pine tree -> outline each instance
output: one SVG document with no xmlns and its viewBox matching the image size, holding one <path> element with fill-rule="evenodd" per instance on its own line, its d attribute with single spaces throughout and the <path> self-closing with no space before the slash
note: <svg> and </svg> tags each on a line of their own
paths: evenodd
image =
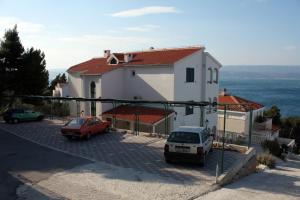
<svg viewBox="0 0 300 200">
<path fill-rule="evenodd" d="M 17 76 L 17 72 L 22 66 L 22 55 L 24 51 L 24 48 L 20 40 L 17 29 L 17 28 L 16 24 L 13 29 L 10 29 L 5 32 L 3 39 L 0 44 L 0 91 L 1 95 L 4 91 L 10 90 L 8 91 L 16 91 L 18 88 L 18 84 L 19 77 Z"/>
<path fill-rule="evenodd" d="M 44 95 L 48 86 L 48 79 L 49 77 L 48 72 L 46 69 L 46 64 L 45 57 L 44 53 L 40 50 L 36 50 L 33 48 L 29 48 L 31 49 L 27 49 L 25 53 L 23 54 L 22 59 L 23 64 L 22 68 L 18 71 L 19 77 L 23 77 L 20 80 L 21 86 L 20 84 L 19 90 L 20 94 L 37 95 Z"/>
<path fill-rule="evenodd" d="M 46 64 L 45 57 L 44 53 L 40 50 L 36 50 L 32 47 L 24 52 L 24 48 L 20 41 L 19 34 L 17 30 L 17 26 L 13 26 L 15 27 L 6 31 L 4 35 L 3 39 L 0 44 L 0 95 L 7 91 L 16 94 L 43 95 L 48 86 L 48 72 L 46 69 Z"/>
</svg>

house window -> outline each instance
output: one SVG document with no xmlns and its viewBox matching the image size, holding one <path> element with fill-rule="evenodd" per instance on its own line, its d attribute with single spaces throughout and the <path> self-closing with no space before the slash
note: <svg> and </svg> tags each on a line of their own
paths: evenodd
<svg viewBox="0 0 300 200">
<path fill-rule="evenodd" d="M 90 85 L 90 96 L 91 98 L 95 98 L 96 94 L 96 89 L 95 91 L 96 86 L 94 81 L 92 81 Z M 91 101 L 91 114 L 92 116 L 96 116 L 96 103 L 95 101 Z"/>
<path fill-rule="evenodd" d="M 135 76 L 136 74 L 135 70 L 132 70 L 131 73 L 132 76 Z"/>
<path fill-rule="evenodd" d="M 213 80 L 213 72 L 212 68 L 208 68 L 209 74 L 209 78 L 208 83 L 212 84 Z"/>
<path fill-rule="evenodd" d="M 110 64 L 117 64 L 117 60 L 114 58 L 112 58 L 110 62 Z"/>
<path fill-rule="evenodd" d="M 219 76 L 219 72 L 218 69 L 215 68 L 214 71 L 214 83 L 218 83 Z"/>
<path fill-rule="evenodd" d="M 191 106 L 186 106 L 185 109 L 185 115 L 189 115 L 193 114 L 193 107 Z"/>
<path fill-rule="evenodd" d="M 194 82 L 194 68 L 186 68 L 186 82 Z"/>
</svg>

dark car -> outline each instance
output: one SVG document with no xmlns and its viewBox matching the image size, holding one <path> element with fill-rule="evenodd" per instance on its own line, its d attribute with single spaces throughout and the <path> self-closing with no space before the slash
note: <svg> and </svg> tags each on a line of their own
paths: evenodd
<svg viewBox="0 0 300 200">
<path fill-rule="evenodd" d="M 37 121 L 43 120 L 44 116 L 43 113 L 30 110 L 27 110 L 15 108 L 13 109 L 9 109 L 5 112 L 3 114 L 3 118 L 5 122 L 10 123 L 15 123 L 27 121 Z"/>
<path fill-rule="evenodd" d="M 101 120 L 95 117 L 80 117 L 73 119 L 66 124 L 61 128 L 61 131 L 62 135 L 69 139 L 79 138 L 83 138 L 88 139 L 93 135 L 100 133 L 108 132 L 110 127 L 110 122 L 104 121 Z"/>
</svg>

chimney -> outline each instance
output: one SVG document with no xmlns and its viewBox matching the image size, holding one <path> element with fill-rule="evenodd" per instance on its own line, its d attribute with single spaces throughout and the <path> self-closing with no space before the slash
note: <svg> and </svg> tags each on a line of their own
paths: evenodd
<svg viewBox="0 0 300 200">
<path fill-rule="evenodd" d="M 104 58 L 108 58 L 110 55 L 110 50 L 104 50 Z"/>
<path fill-rule="evenodd" d="M 228 93 L 226 88 L 225 88 L 221 91 L 220 91 L 219 95 L 222 96 L 226 96 L 230 94 Z"/>
<path fill-rule="evenodd" d="M 131 61 L 133 57 L 133 54 L 127 53 L 125 53 L 124 56 L 124 62 L 127 63 Z"/>
</svg>

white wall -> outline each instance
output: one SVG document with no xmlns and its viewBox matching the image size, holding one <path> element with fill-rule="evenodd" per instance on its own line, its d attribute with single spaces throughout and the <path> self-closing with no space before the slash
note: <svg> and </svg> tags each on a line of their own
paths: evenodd
<svg viewBox="0 0 300 200">
<path fill-rule="evenodd" d="M 87 98 L 91 98 L 90 90 L 90 86 L 92 82 L 95 82 L 95 89 L 96 91 L 95 98 L 99 98 L 101 95 L 101 76 L 99 75 L 85 75 L 80 77 L 82 77 L 82 93 L 83 97 Z M 91 102 L 82 102 L 83 106 L 82 110 L 84 111 L 84 115 L 88 115 L 87 116 L 91 115 Z M 100 105 L 100 103 L 96 103 L 96 115 L 98 116 L 101 110 Z"/>
<path fill-rule="evenodd" d="M 202 73 L 202 51 L 200 50 L 189 56 L 179 61 L 174 64 L 174 71 L 175 75 L 174 80 L 174 100 L 179 101 L 191 101 L 189 100 L 197 101 L 201 101 Z M 185 107 L 176 107 L 173 109 L 177 112 L 176 120 L 174 123 L 174 128 L 185 125 L 194 126 L 200 126 L 200 108 L 194 108 L 194 114 L 190 115 L 185 115 Z M 186 68 L 194 68 L 194 82 L 188 83 L 186 81 Z"/>
<path fill-rule="evenodd" d="M 172 66 L 142 66 L 140 67 L 126 67 L 124 70 L 125 91 L 124 96 L 127 99 L 132 99 L 136 96 L 140 97 L 145 100 L 174 100 L 174 72 Z M 133 70 L 135 71 L 135 76 L 131 75 Z"/>
<path fill-rule="evenodd" d="M 124 99 L 124 95 L 127 91 L 123 89 L 125 88 L 124 84 L 124 69 L 122 68 L 120 68 L 109 72 L 102 75 L 101 80 L 101 89 L 102 91 L 101 98 L 109 98 Z M 110 103 L 103 103 L 99 112 L 99 114 L 108 110 L 112 108 L 112 104 Z"/>
<path fill-rule="evenodd" d="M 205 96 L 205 101 L 207 101 L 211 100 L 211 102 L 212 102 L 214 98 L 218 98 L 219 88 L 219 80 L 217 82 L 217 83 L 214 82 L 215 78 L 215 69 L 217 69 L 219 74 L 218 75 L 218 80 L 219 78 L 220 80 L 220 67 L 221 67 L 211 56 L 211 55 L 206 52 L 205 55 L 205 64 L 206 78 L 205 85 L 206 83 Z M 206 112 L 205 117 L 208 121 L 208 126 L 212 131 L 213 126 L 217 126 L 218 121 L 218 117 L 217 112 Z M 210 72 L 209 68 L 211 68 L 213 73 L 213 80 L 211 84 L 210 82 Z"/>
<path fill-rule="evenodd" d="M 69 89 L 69 96 L 74 97 L 83 97 L 82 94 L 82 80 L 80 76 L 75 74 L 68 74 L 68 79 L 69 85 L 68 83 Z M 76 102 L 70 102 L 70 115 L 72 116 L 76 116 L 77 112 Z"/>
</svg>

